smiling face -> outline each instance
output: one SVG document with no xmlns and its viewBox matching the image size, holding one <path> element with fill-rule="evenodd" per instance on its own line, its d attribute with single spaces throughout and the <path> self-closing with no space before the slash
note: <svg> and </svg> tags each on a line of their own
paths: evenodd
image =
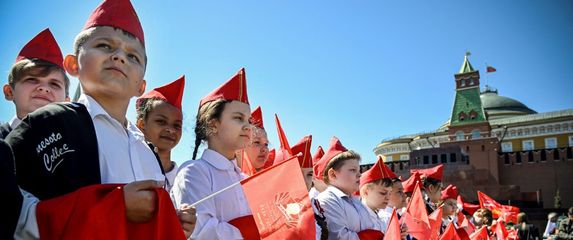
<svg viewBox="0 0 573 240">
<path fill-rule="evenodd" d="M 29 73 L 22 76 L 21 79 L 16 80 L 13 87 L 8 84 L 4 85 L 3 89 L 6 99 L 14 102 L 16 106 L 16 111 L 18 118 L 22 119 L 29 113 L 52 102 L 61 102 L 66 101 L 66 82 L 64 73 L 60 70 L 53 70 L 44 76 L 38 74 L 32 69 Z"/>
<path fill-rule="evenodd" d="M 71 55 L 66 56 L 65 64 L 66 70 L 69 74 L 78 78 L 82 84 L 82 88 L 84 92 L 97 100 L 105 98 L 110 99 L 116 99 L 128 100 L 132 97 L 141 95 L 145 89 L 145 84 L 144 77 L 146 61 L 145 49 L 138 39 L 128 35 L 122 30 L 107 26 L 101 26 L 88 29 L 84 34 L 89 35 L 81 46 L 78 51 L 77 56 Z"/>
<path fill-rule="evenodd" d="M 152 110 L 147 114 L 146 119 L 138 119 L 137 124 L 140 129 L 144 134 L 146 140 L 150 142 L 161 151 L 171 151 L 178 143 L 182 134 L 182 112 L 174 106 L 162 100 L 155 100 L 152 104 Z"/>
<path fill-rule="evenodd" d="M 257 127 L 253 127 L 253 133 L 252 140 L 249 145 L 245 150 L 252 162 L 254 169 L 261 169 L 264 165 L 269 155 L 269 148 L 268 150 L 269 141 L 265 130 Z"/>
</svg>

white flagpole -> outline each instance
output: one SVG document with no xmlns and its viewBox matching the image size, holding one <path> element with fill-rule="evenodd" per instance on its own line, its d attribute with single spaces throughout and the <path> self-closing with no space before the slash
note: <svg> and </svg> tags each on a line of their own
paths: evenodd
<svg viewBox="0 0 573 240">
<path fill-rule="evenodd" d="M 223 192 L 236 186 L 240 184 L 241 183 L 240 181 L 235 183 L 234 183 L 218 191 L 213 193 L 202 199 L 196 202 L 191 205 L 190 206 L 194 208 L 197 205 L 205 201 L 210 199 Z"/>
</svg>

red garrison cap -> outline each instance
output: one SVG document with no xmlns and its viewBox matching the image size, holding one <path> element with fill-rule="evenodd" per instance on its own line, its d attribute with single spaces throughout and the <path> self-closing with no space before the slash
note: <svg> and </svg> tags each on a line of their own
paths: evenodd
<svg viewBox="0 0 573 240">
<path fill-rule="evenodd" d="M 92 12 L 83 29 L 84 30 L 97 26 L 108 26 L 121 29 L 132 34 L 139 39 L 142 44 L 145 45 L 144 40 L 144 32 L 138 17 L 130 1 L 128 0 L 105 0 Z"/>
<path fill-rule="evenodd" d="M 20 61 L 24 59 L 38 59 L 52 63 L 58 66 L 63 69 L 63 57 L 60 49 L 54 37 L 48 28 L 47 28 L 41 32 L 37 35 L 24 46 L 16 58 L 15 63 Z"/>
<path fill-rule="evenodd" d="M 176 107 L 180 110 L 182 110 L 181 101 L 182 103 L 183 94 L 185 83 L 185 76 L 183 75 L 178 79 L 170 83 L 152 90 L 138 98 L 136 105 L 139 106 L 143 99 L 147 99 L 152 98 L 161 99 L 167 102 Z"/>
<path fill-rule="evenodd" d="M 200 107 L 204 105 L 205 103 L 219 99 L 223 99 L 232 101 L 235 100 L 249 104 L 247 93 L 246 82 L 246 78 L 245 69 L 241 68 L 237 73 L 226 82 L 206 96 L 201 99 L 200 103 Z"/>
</svg>

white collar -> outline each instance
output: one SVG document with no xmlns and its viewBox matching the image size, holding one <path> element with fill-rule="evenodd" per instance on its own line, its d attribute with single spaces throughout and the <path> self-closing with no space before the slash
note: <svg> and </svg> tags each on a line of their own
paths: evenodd
<svg viewBox="0 0 573 240">
<path fill-rule="evenodd" d="M 220 170 L 230 170 L 234 169 L 239 172 L 241 172 L 236 163 L 236 159 L 230 160 L 229 160 L 224 156 L 218 152 L 215 151 L 210 149 L 205 149 L 202 154 L 201 158 L 214 167 Z"/>
<path fill-rule="evenodd" d="M 13 129 L 14 129 L 23 121 L 20 119 L 15 115 L 10 121 L 9 124 L 12 130 Z"/>
</svg>

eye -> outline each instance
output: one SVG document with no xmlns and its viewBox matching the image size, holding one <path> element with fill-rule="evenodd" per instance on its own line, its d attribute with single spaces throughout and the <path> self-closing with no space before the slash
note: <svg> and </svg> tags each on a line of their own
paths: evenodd
<svg viewBox="0 0 573 240">
<path fill-rule="evenodd" d="M 38 81 L 38 79 L 36 78 L 28 78 L 24 80 L 25 82 L 30 83 L 37 83 Z"/>
<path fill-rule="evenodd" d="M 160 125 L 165 125 L 166 123 L 166 121 L 162 119 L 157 119 L 155 122 Z"/>
<path fill-rule="evenodd" d="M 49 84 L 55 89 L 61 89 L 62 88 L 60 84 L 55 82 Z"/>
<path fill-rule="evenodd" d="M 112 49 L 111 48 L 111 46 L 109 44 L 105 43 L 100 43 L 96 45 L 96 48 L 100 48 L 108 50 Z"/>
<path fill-rule="evenodd" d="M 175 124 L 173 127 L 177 130 L 181 130 L 182 129 L 182 125 L 180 124 Z"/>
<path fill-rule="evenodd" d="M 139 57 L 135 56 L 137 55 L 132 54 L 128 54 L 128 57 L 134 61 L 138 63 L 140 63 L 140 61 Z"/>
</svg>

